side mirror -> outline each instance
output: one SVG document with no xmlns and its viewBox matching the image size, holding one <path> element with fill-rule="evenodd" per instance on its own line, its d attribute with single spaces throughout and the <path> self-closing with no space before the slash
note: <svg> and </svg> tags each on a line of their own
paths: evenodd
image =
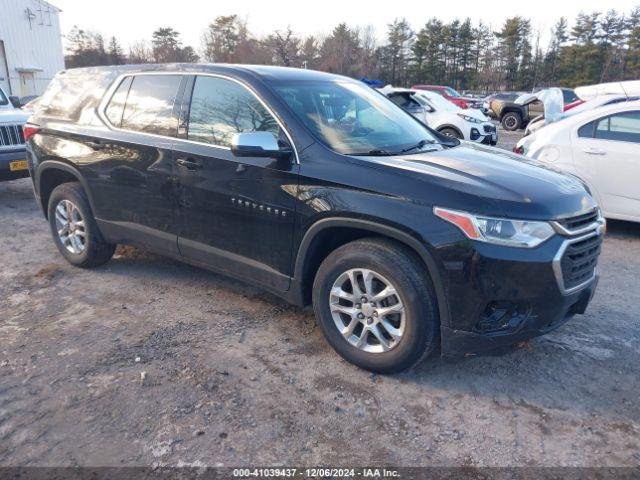
<svg viewBox="0 0 640 480">
<path fill-rule="evenodd" d="M 22 105 L 20 101 L 19 97 L 15 96 L 9 96 L 9 100 L 15 109 L 16 108 L 21 108 Z"/>
<path fill-rule="evenodd" d="M 289 158 L 293 151 L 289 148 L 280 148 L 278 141 L 274 134 L 270 132 L 249 132 L 247 133 L 237 133 L 233 135 L 231 142 L 231 151 L 235 156 L 242 157 L 267 157 L 279 159 Z"/>
</svg>

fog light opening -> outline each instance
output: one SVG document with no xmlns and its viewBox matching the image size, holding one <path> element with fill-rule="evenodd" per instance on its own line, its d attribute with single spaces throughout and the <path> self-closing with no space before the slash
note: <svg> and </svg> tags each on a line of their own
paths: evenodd
<svg viewBox="0 0 640 480">
<path fill-rule="evenodd" d="M 489 333 L 515 330 L 528 318 L 531 312 L 531 307 L 527 304 L 517 304 L 507 301 L 492 301 L 487 304 L 480 317 L 475 327 L 475 330 L 482 333 Z"/>
</svg>

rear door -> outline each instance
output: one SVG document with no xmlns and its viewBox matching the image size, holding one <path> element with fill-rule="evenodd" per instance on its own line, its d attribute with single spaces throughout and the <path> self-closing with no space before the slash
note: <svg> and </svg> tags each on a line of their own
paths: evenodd
<svg viewBox="0 0 640 480">
<path fill-rule="evenodd" d="M 181 130 L 173 152 L 175 174 L 177 179 L 177 195 L 180 230 L 178 243 L 181 254 L 191 261 L 280 290 L 286 290 L 289 285 L 298 167 L 295 155 L 286 161 L 256 157 L 235 157 L 230 149 L 232 135 L 238 132 L 268 131 L 274 133 L 282 142 L 289 141 L 278 121 L 253 91 L 240 82 L 222 76 L 198 75 L 187 88 L 181 119 Z"/>
<path fill-rule="evenodd" d="M 586 173 L 598 190 L 605 213 L 627 217 L 640 218 L 640 189 L 637 184 L 640 177 L 640 110 L 633 110 L 614 114 L 599 118 L 580 127 L 574 139 L 574 154 L 577 169 Z"/>
<path fill-rule="evenodd" d="M 113 131 L 92 139 L 87 144 L 88 149 L 93 150 L 93 162 L 81 167 L 89 183 L 94 202 L 98 209 L 96 215 L 112 238 L 124 243 L 132 242 L 177 255 L 177 237 L 175 187 L 173 175 L 172 148 L 177 133 L 179 106 L 176 101 L 184 87 L 186 76 L 179 74 L 140 74 L 124 77 L 115 90 L 104 110 L 103 114 Z"/>
</svg>

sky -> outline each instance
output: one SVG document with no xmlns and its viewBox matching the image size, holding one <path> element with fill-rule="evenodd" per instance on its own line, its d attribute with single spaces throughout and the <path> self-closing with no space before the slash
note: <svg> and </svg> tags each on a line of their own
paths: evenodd
<svg viewBox="0 0 640 480">
<path fill-rule="evenodd" d="M 543 43 L 549 37 L 548 32 L 560 16 L 567 16 L 570 22 L 581 11 L 612 9 L 628 13 L 634 4 L 640 4 L 640 0 L 609 0 L 605 3 L 600 0 L 448 0 L 391 0 L 324 0 L 320 1 L 298 0 L 171 0 L 49 0 L 62 10 L 61 17 L 62 33 L 66 34 L 74 26 L 99 32 L 108 37 L 115 35 L 125 47 L 140 40 L 150 40 L 152 32 L 160 26 L 171 26 L 180 32 L 184 44 L 200 50 L 202 33 L 216 16 L 236 14 L 248 20 L 250 31 L 259 36 L 289 26 L 300 36 L 330 32 L 334 26 L 343 21 L 352 26 L 373 25 L 378 39 L 383 39 L 387 24 L 400 17 L 406 17 L 414 29 L 418 29 L 431 17 L 435 16 L 444 21 L 468 17 L 475 23 L 480 19 L 497 30 L 506 17 L 518 15 L 531 19 L 533 28 L 540 31 Z"/>
</svg>

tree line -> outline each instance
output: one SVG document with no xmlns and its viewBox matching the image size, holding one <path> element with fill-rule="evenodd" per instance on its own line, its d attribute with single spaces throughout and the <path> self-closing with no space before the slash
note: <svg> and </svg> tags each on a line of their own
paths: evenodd
<svg viewBox="0 0 640 480">
<path fill-rule="evenodd" d="M 640 5 L 627 12 L 616 11 L 579 13 L 570 27 L 567 17 L 560 17 L 551 30 L 550 39 L 545 45 L 541 45 L 541 32 L 533 30 L 529 19 L 518 16 L 507 18 L 497 31 L 481 21 L 475 23 L 469 18 L 447 22 L 432 17 L 419 30 L 414 30 L 406 19 L 396 19 L 388 25 L 384 39 L 379 42 L 372 26 L 353 27 L 341 22 L 329 33 L 302 37 L 289 27 L 261 37 L 252 34 L 245 20 L 236 15 L 219 16 L 204 30 L 199 50 L 182 44 L 180 33 L 171 27 L 162 27 L 153 32 L 151 41 L 140 41 L 131 45 L 126 52 L 114 35 L 107 42 L 101 34 L 74 27 L 68 35 L 66 63 L 68 68 L 87 66 L 159 62 L 215 62 L 281 65 L 321 70 L 357 78 L 364 76 L 400 86 L 408 86 L 418 83 L 449 85 L 457 89 L 481 92 L 501 90 L 531 90 L 538 87 L 555 86 L 573 87 L 581 85 L 640 78 Z"/>
</svg>

